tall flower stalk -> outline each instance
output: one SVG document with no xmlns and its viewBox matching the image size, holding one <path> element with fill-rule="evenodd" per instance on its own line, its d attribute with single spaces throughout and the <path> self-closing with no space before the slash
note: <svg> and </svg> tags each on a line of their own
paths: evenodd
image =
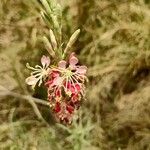
<svg viewBox="0 0 150 150">
<path fill-rule="evenodd" d="M 84 98 L 85 94 L 85 86 L 87 67 L 79 64 L 79 61 L 74 52 L 71 52 L 71 54 L 67 55 L 72 46 L 76 41 L 80 32 L 80 30 L 79 29 L 74 32 L 70 38 L 64 50 L 60 49 L 60 48 L 62 44 L 57 42 L 58 41 L 55 36 L 53 31 L 50 28 L 49 35 L 49 40 L 47 37 L 43 37 L 43 40 L 46 48 L 54 62 L 52 65 L 50 59 L 48 56 L 42 56 L 41 61 L 41 66 L 37 65 L 35 67 L 31 67 L 28 63 L 27 65 L 27 69 L 28 67 L 32 71 L 30 76 L 26 79 L 26 83 L 34 88 L 37 84 L 37 86 L 41 86 L 41 84 L 44 84 L 47 89 L 47 100 L 49 101 L 50 107 L 53 111 L 55 116 L 58 121 L 66 123 L 71 123 L 75 110 L 79 109 L 81 103 Z M 42 5 L 45 9 L 45 11 L 42 15 L 42 17 L 44 13 L 51 16 L 54 19 L 50 13 L 50 11 L 49 7 L 50 3 L 46 0 L 41 0 Z M 55 19 L 57 18 L 55 15 Z"/>
</svg>

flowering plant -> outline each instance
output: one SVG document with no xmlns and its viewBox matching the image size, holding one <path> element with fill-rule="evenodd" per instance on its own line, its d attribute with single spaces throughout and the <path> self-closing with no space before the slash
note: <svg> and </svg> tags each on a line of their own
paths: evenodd
<svg viewBox="0 0 150 150">
<path fill-rule="evenodd" d="M 73 116 L 74 112 L 78 109 L 85 94 L 85 80 L 88 78 L 86 77 L 87 67 L 85 66 L 79 65 L 79 61 L 74 52 L 69 55 L 69 57 L 66 56 L 67 51 L 69 50 L 76 40 L 80 32 L 80 30 L 75 31 L 73 35 L 71 37 L 65 49 L 65 50 L 60 53 L 57 45 L 56 39 L 52 30 L 50 30 L 50 41 L 45 37 L 44 36 L 44 41 L 47 49 L 51 56 L 54 60 L 54 64 L 51 64 L 50 58 L 47 56 L 42 56 L 41 61 L 41 65 L 43 66 L 36 65 L 35 67 L 31 67 L 28 63 L 26 67 L 32 70 L 31 75 L 31 76 L 26 79 L 26 83 L 34 88 L 36 85 L 40 86 L 43 82 L 47 90 L 47 98 L 57 120 L 67 123 L 71 123 L 72 121 Z M 58 54 L 59 58 L 60 59 L 55 59 L 55 58 Z"/>
</svg>

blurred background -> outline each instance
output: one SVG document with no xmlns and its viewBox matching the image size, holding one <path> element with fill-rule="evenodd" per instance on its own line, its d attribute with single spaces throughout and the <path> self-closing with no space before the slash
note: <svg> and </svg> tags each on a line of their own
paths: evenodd
<svg viewBox="0 0 150 150">
<path fill-rule="evenodd" d="M 40 16 L 41 6 L 36 0 L 1 0 L 0 3 L 0 149 L 3 150 L 150 150 L 150 0 L 67 0 L 61 0 L 57 1 L 61 6 L 62 15 L 61 17 L 63 42 L 66 43 L 71 35 L 76 29 L 80 28 L 81 32 L 80 36 L 73 48 L 79 58 L 81 63 L 88 66 L 88 75 L 89 81 L 86 86 L 86 99 L 83 103 L 79 111 L 79 120 L 75 120 L 70 126 L 59 125 L 53 118 L 51 111 L 46 102 L 45 90 L 41 87 L 33 91 L 30 87 L 25 84 L 25 78 L 29 76 L 29 70 L 25 68 L 28 61 L 31 65 L 39 64 L 40 58 L 43 54 L 48 55 L 48 54 L 41 39 L 44 35 L 48 35 L 48 29 L 54 27 L 46 24 Z M 57 15 L 57 9 L 53 9 L 53 13 Z"/>
</svg>

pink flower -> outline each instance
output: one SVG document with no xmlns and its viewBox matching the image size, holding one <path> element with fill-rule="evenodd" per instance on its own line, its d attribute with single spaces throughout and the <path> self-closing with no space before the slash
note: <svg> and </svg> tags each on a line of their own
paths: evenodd
<svg viewBox="0 0 150 150">
<path fill-rule="evenodd" d="M 26 83 L 29 85 L 30 85 L 34 88 L 37 83 L 38 83 L 38 85 L 39 87 L 42 83 L 44 78 L 45 79 L 49 73 L 50 69 L 50 67 L 49 69 L 50 61 L 49 57 L 47 57 L 43 55 L 41 59 L 41 61 L 42 67 L 38 65 L 35 66 L 35 68 L 30 66 L 31 65 L 27 64 L 27 68 L 28 68 L 32 70 L 31 75 L 31 76 L 26 79 Z"/>
<path fill-rule="evenodd" d="M 65 123 L 71 123 L 73 114 L 74 114 L 74 107 L 73 107 L 70 105 L 64 102 L 59 103 L 58 101 L 55 105 L 54 109 L 56 118 Z"/>
<path fill-rule="evenodd" d="M 58 66 L 51 68 L 51 72 L 49 74 L 48 80 L 45 84 L 48 88 L 48 99 L 57 119 L 58 119 L 61 121 L 67 122 L 71 122 L 73 114 L 74 114 L 74 110 L 79 108 L 81 99 L 83 98 L 84 94 L 84 83 L 86 78 L 85 73 L 86 75 L 87 68 L 86 66 L 82 66 L 78 65 L 78 61 L 77 56 L 76 58 L 74 54 L 71 54 L 71 55 L 68 62 L 63 60 L 61 60 L 58 64 Z"/>
<path fill-rule="evenodd" d="M 72 93 L 78 92 L 80 90 L 82 94 L 82 84 L 84 84 L 84 79 L 86 79 L 85 73 L 86 75 L 87 67 L 85 66 L 80 66 L 76 64 L 78 64 L 78 60 L 77 57 L 75 57 L 73 53 L 72 53 L 69 59 L 69 62 L 67 63 L 66 61 L 62 60 L 58 63 L 58 67 L 56 67 L 52 68 L 52 74 L 50 76 L 52 76 L 51 79 L 45 84 L 49 84 L 49 86 L 56 86 L 58 88 L 63 88 L 67 94 L 68 93 L 70 95 Z M 54 75 L 53 74 L 55 74 L 55 77 L 53 78 Z M 68 68 L 67 66 L 68 65 Z"/>
<path fill-rule="evenodd" d="M 34 66 L 36 67 L 31 67 L 28 63 L 26 67 L 32 70 L 30 76 L 26 79 L 26 83 L 34 88 L 37 84 L 39 86 L 43 83 L 45 84 L 43 84 L 47 89 L 47 98 L 49 102 L 49 104 L 55 115 L 56 119 L 64 123 L 71 123 L 73 118 L 74 112 L 79 108 L 82 101 L 84 97 L 85 90 L 85 86 L 87 67 L 82 65 L 79 65 L 79 61 L 77 57 L 76 58 L 75 53 L 71 53 L 71 54 L 68 59 L 69 60 L 63 60 L 63 59 L 58 62 L 55 62 L 58 64 L 52 65 L 50 67 L 50 62 L 51 64 L 50 58 L 44 55 L 41 58 L 41 66 L 39 65 Z M 45 36 L 43 39 L 44 43 L 45 43 L 49 53 L 54 58 L 57 50 L 59 51 L 55 37 L 52 30 L 50 30 L 50 42 Z M 65 58 L 68 51 L 75 42 L 80 32 L 79 28 L 70 38 L 64 50 L 61 54 L 61 58 Z M 58 56 L 56 60 L 58 60 L 59 57 Z"/>
<path fill-rule="evenodd" d="M 50 58 L 44 55 L 43 55 L 41 59 L 41 63 L 43 67 L 43 68 L 47 68 L 50 64 Z"/>
<path fill-rule="evenodd" d="M 81 92 L 81 85 L 77 83 L 73 84 L 70 82 L 67 83 L 65 82 L 64 86 L 68 89 L 65 91 L 70 92 L 72 93 L 70 94 L 73 94 Z"/>
<path fill-rule="evenodd" d="M 50 106 L 55 114 L 56 119 L 61 121 L 62 122 L 67 123 L 71 123 L 74 113 L 74 111 L 78 109 L 84 96 L 84 88 L 85 90 L 84 84 L 86 77 L 87 68 L 88 67 L 79 65 L 79 61 L 77 57 L 76 57 L 74 53 L 73 52 L 70 56 L 68 61 L 62 60 L 58 62 L 57 66 L 48 66 L 50 65 L 50 61 L 49 57 L 45 56 L 42 56 L 41 61 L 42 66 L 36 65 L 35 68 L 32 67 L 27 64 L 27 67 L 32 70 L 31 76 L 26 79 L 26 83 L 34 87 L 38 82 L 38 86 L 40 86 L 44 81 L 44 85 L 48 88 L 47 89 L 48 96 L 47 96 Z"/>
</svg>

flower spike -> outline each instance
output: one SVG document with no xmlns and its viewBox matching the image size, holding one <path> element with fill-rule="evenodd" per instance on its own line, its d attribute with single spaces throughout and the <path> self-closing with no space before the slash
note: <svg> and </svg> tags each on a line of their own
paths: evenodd
<svg viewBox="0 0 150 150">
<path fill-rule="evenodd" d="M 28 67 L 32 71 L 30 76 L 26 79 L 26 83 L 34 88 L 36 85 L 40 86 L 43 82 L 43 84 L 47 89 L 47 99 L 49 102 L 50 106 L 54 113 L 55 118 L 61 122 L 64 123 L 70 124 L 72 121 L 75 110 L 79 109 L 79 107 L 85 95 L 85 86 L 87 67 L 83 65 L 79 65 L 79 61 L 74 52 L 73 51 L 68 58 L 68 59 L 63 60 L 63 56 L 61 60 L 56 59 L 56 60 L 53 65 L 49 64 L 51 63 L 50 58 L 44 55 L 42 56 L 41 61 L 41 65 L 43 66 L 36 65 L 35 67 L 31 67 L 28 63 L 27 65 L 27 69 Z M 57 43 L 54 35 L 52 30 L 50 30 L 50 36 L 51 44 L 49 41 L 46 37 L 44 38 L 46 46 L 48 47 L 51 55 L 52 55 L 57 48 Z M 80 31 L 81 30 L 77 30 L 71 37 L 64 51 L 64 53 L 72 46 L 76 39 Z"/>
</svg>

